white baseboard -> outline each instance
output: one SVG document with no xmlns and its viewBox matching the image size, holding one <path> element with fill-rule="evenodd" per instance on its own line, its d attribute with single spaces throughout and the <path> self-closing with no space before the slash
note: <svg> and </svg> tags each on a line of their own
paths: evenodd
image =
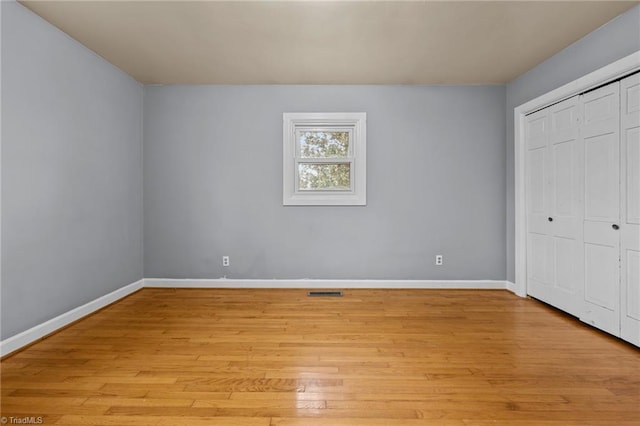
<svg viewBox="0 0 640 426">
<path fill-rule="evenodd" d="M 317 289 L 321 288 L 380 289 L 507 289 L 507 281 L 491 280 L 333 280 L 311 279 L 275 279 L 271 280 L 255 279 L 178 279 L 144 278 L 144 287 L 167 288 L 304 288 Z"/>
<path fill-rule="evenodd" d="M 135 282 L 85 304 L 45 322 L 4 340 L 0 341 L 0 356 L 4 356 L 32 343 L 104 307 L 129 295 L 144 287 L 144 280 L 140 280 Z"/>
<path fill-rule="evenodd" d="M 145 278 L 92 301 L 0 342 L 0 358 L 36 341 L 141 289 L 146 287 L 157 288 L 300 288 L 319 289 L 323 288 L 360 289 L 508 289 L 515 292 L 512 288 L 512 283 L 498 280 L 331 280 L 309 279 L 276 279 L 270 280 L 252 279 L 176 279 Z"/>
<path fill-rule="evenodd" d="M 507 281 L 506 282 L 506 289 L 519 296 L 520 297 L 527 297 L 526 292 L 522 286 L 520 286 L 513 282 Z"/>
</svg>

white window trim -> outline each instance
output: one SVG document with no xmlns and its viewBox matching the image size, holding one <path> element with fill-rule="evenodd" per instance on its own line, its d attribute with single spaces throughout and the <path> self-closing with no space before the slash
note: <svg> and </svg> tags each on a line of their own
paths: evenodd
<svg viewBox="0 0 640 426">
<path fill-rule="evenodd" d="M 343 205 L 362 206 L 366 205 L 366 113 L 283 113 L 283 205 Z M 297 155 L 297 143 L 296 130 L 302 127 L 345 129 L 351 132 L 350 144 L 349 148 L 350 152 L 349 156 L 338 162 L 350 163 L 352 190 L 297 190 L 297 166 L 299 159 Z M 336 161 L 328 159 L 305 159 L 304 162 L 335 163 Z"/>
</svg>

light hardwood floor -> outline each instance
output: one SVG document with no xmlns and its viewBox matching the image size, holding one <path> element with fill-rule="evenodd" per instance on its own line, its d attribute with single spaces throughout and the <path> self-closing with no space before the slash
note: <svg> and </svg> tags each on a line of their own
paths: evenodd
<svg viewBox="0 0 640 426">
<path fill-rule="evenodd" d="M 640 425 L 640 350 L 591 328 L 536 301 L 519 298 L 506 291 L 466 290 L 346 290 L 343 298 L 309 298 L 304 290 L 145 289 L 2 361 L 1 416 L 43 416 L 43 424 L 70 425 L 249 425 L 253 426 L 326 425 L 503 425 Z"/>
</svg>

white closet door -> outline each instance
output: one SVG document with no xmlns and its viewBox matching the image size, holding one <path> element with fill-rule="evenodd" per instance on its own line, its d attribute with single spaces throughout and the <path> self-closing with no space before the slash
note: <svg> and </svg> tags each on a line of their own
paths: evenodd
<svg viewBox="0 0 640 426">
<path fill-rule="evenodd" d="M 581 121 L 580 100 L 577 96 L 550 107 L 550 153 L 551 177 L 549 211 L 550 236 L 552 248 L 554 274 L 551 278 L 551 304 L 575 316 L 579 316 L 582 311 L 582 227 L 583 223 L 582 206 L 582 147 L 579 136 Z"/>
<path fill-rule="evenodd" d="M 526 142 L 527 198 L 526 202 L 527 214 L 527 288 L 529 294 L 548 303 L 553 272 L 553 257 L 551 253 L 552 246 L 549 237 L 550 224 L 548 220 L 550 181 L 549 133 L 550 127 L 549 109 L 543 109 L 526 117 Z"/>
<path fill-rule="evenodd" d="M 636 74 L 621 81 L 621 220 L 620 229 L 621 251 L 620 255 L 621 267 L 621 337 L 640 347 L 640 74 Z"/>
<path fill-rule="evenodd" d="M 529 180 L 528 219 L 528 290 L 530 295 L 577 316 L 581 314 L 582 298 L 580 250 L 582 245 L 581 185 L 580 171 L 581 161 L 581 146 L 579 142 L 580 110 L 579 97 L 576 96 L 527 117 L 528 165 Z"/>
<path fill-rule="evenodd" d="M 583 321 L 617 336 L 620 336 L 620 271 L 619 266 L 620 232 L 614 228 L 620 226 L 620 140 L 619 136 L 620 122 L 620 108 L 619 83 L 616 82 L 583 95 L 583 118 L 582 135 L 584 156 L 584 313 L 580 316 Z"/>
</svg>

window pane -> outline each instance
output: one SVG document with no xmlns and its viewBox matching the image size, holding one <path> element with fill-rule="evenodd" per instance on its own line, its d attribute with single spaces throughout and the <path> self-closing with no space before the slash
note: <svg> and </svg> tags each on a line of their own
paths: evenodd
<svg viewBox="0 0 640 426">
<path fill-rule="evenodd" d="M 300 156 L 303 158 L 342 158 L 348 156 L 349 140 L 350 132 L 346 131 L 330 131 L 308 130 L 302 130 L 298 132 L 298 137 L 300 149 Z"/>
<path fill-rule="evenodd" d="M 350 179 L 350 163 L 344 163 L 334 164 L 302 163 L 298 165 L 299 169 L 298 189 L 302 191 L 307 190 L 351 190 Z"/>
</svg>

